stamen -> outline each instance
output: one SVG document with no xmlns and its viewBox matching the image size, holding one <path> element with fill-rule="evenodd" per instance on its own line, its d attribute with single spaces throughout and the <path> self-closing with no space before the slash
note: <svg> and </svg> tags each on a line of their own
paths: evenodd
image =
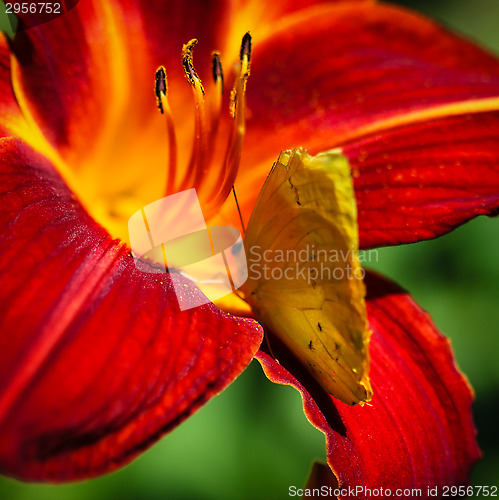
<svg viewBox="0 0 499 500">
<path fill-rule="evenodd" d="M 197 39 L 193 39 L 183 46 L 182 53 L 182 60 L 186 77 L 193 90 L 196 105 L 195 114 L 195 136 L 191 158 L 188 169 L 190 175 L 185 178 L 183 188 L 188 184 L 199 186 L 208 167 L 208 140 L 206 116 L 206 110 L 204 98 L 204 89 L 200 79 L 195 70 L 193 63 L 193 48 L 197 43 Z"/>
<path fill-rule="evenodd" d="M 161 113 L 165 115 L 167 126 L 169 153 L 167 183 L 166 190 L 166 194 L 174 193 L 177 158 L 177 145 L 173 117 L 168 98 L 168 84 L 166 72 L 164 67 L 160 66 L 156 71 L 155 80 L 155 91 L 158 107 Z"/>
<path fill-rule="evenodd" d="M 215 206 L 222 204 L 227 197 L 234 183 L 236 177 L 241 155 L 245 131 L 245 103 L 246 83 L 250 73 L 251 45 L 251 36 L 248 32 L 243 36 L 240 53 L 240 63 L 239 76 L 236 80 L 231 95 L 230 111 L 234 121 L 231 137 L 226 152 L 223 173 L 220 180 L 221 187 L 216 197 Z"/>
<path fill-rule="evenodd" d="M 204 88 L 193 64 L 193 50 L 197 42 L 196 38 L 191 40 L 182 47 L 182 60 L 185 76 L 193 91 L 195 103 L 195 135 L 190 159 L 186 175 L 176 183 L 175 175 L 177 168 L 177 144 L 172 113 L 168 100 L 168 84 L 166 72 L 162 66 L 156 71 L 155 84 L 155 92 L 158 109 L 166 116 L 169 146 L 169 158 L 167 194 L 192 187 L 199 189 L 204 194 L 198 193 L 207 203 L 208 209 L 214 211 L 223 204 L 232 189 L 238 210 L 243 232 L 245 228 L 237 200 L 234 183 L 240 160 L 245 130 L 245 101 L 246 83 L 250 73 L 251 47 L 251 36 L 247 32 L 242 39 L 240 54 L 240 64 L 230 96 L 230 114 L 233 120 L 232 131 L 218 177 L 207 175 L 215 152 L 219 151 L 215 146 L 221 117 L 224 77 L 219 53 L 214 51 L 212 59 L 212 71 L 214 82 L 214 92 L 210 92 L 209 112 L 208 116 Z"/>
<path fill-rule="evenodd" d="M 211 119 L 210 138 L 210 144 L 214 143 L 220 122 L 222 106 L 223 86 L 224 85 L 223 78 L 223 73 L 219 52 L 213 52 L 212 67 L 212 72 L 215 85 L 215 89 L 213 93 L 211 111 L 212 121 Z"/>
<path fill-rule="evenodd" d="M 182 52 L 182 59 L 185 75 L 189 83 L 194 87 L 200 90 L 201 94 L 204 95 L 204 89 L 198 76 L 194 68 L 193 61 L 193 50 L 194 46 L 198 43 L 198 39 L 191 39 L 188 43 L 183 45 Z"/>
</svg>

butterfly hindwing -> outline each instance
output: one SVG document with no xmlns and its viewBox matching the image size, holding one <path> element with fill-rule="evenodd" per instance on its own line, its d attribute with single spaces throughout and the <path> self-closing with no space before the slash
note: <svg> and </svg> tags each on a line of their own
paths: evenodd
<svg viewBox="0 0 499 500">
<path fill-rule="evenodd" d="M 312 157 L 303 150 L 283 151 L 267 178 L 252 213 L 244 239 L 249 269 L 249 278 L 241 290 L 264 326 L 280 339 L 306 367 L 326 391 L 349 405 L 368 401 L 372 394 L 368 376 L 369 362 L 368 347 L 369 335 L 364 298 L 363 272 L 358 261 L 358 236 L 356 206 L 349 164 L 345 157 L 334 151 Z"/>
</svg>

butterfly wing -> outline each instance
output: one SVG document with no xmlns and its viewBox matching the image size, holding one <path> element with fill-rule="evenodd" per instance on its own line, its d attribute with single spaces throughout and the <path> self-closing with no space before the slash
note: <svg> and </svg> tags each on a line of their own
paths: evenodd
<svg viewBox="0 0 499 500">
<path fill-rule="evenodd" d="M 372 394 L 368 376 L 369 364 L 368 346 L 370 333 L 368 327 L 364 297 L 363 271 L 358 260 L 358 237 L 356 205 L 349 164 L 345 157 L 333 151 L 313 156 L 302 150 L 283 151 L 267 178 L 252 213 L 244 239 L 249 269 L 249 278 L 240 289 L 263 325 L 277 335 L 310 372 L 326 391 L 349 405 L 370 401 Z"/>
</svg>

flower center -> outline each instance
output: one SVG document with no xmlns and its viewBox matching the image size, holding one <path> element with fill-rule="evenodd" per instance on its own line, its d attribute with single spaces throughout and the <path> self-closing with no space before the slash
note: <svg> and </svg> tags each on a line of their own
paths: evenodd
<svg viewBox="0 0 499 500">
<path fill-rule="evenodd" d="M 221 206 L 230 194 L 237 173 L 245 131 L 245 104 L 246 82 L 250 72 L 251 38 L 248 33 L 243 37 L 239 57 L 225 76 L 223 71 L 219 52 L 212 55 L 212 73 L 214 83 L 207 81 L 206 91 L 196 71 L 193 59 L 193 50 L 197 42 L 193 39 L 183 46 L 182 55 L 183 70 L 174 67 L 168 76 L 164 67 L 157 68 L 155 90 L 158 108 L 162 114 L 156 112 L 152 95 L 147 92 L 148 79 L 141 77 L 130 81 L 123 77 L 125 89 L 111 96 L 95 134 L 96 140 L 90 140 L 94 132 L 73 136 L 85 143 L 85 147 L 74 146 L 58 151 L 39 133 L 43 140 L 34 139 L 30 128 L 25 134 L 31 144 L 51 159 L 87 210 L 113 237 L 129 243 L 128 220 L 138 210 L 162 197 L 195 187 L 206 220 L 212 223 L 221 223 Z M 194 121 L 186 111 L 191 103 L 190 87 L 194 98 Z M 224 76 L 229 80 L 232 88 L 229 96 L 224 95 Z M 150 73 L 150 60 L 145 65 Z M 166 123 L 166 140 L 163 128 Z"/>
<path fill-rule="evenodd" d="M 198 41 L 194 38 L 182 47 L 182 60 L 185 76 L 193 91 L 195 106 L 195 128 L 191 155 L 186 169 L 179 169 L 177 155 L 178 151 L 175 125 L 169 101 L 167 72 L 163 66 L 157 68 L 155 80 L 155 92 L 159 109 L 166 119 L 169 154 L 165 195 L 169 195 L 186 189 L 195 188 L 206 218 L 211 218 L 216 214 L 232 189 L 238 170 L 245 131 L 245 103 L 246 83 L 250 73 L 251 45 L 251 37 L 248 32 L 243 37 L 240 53 L 240 60 L 231 93 L 229 110 L 232 123 L 228 141 L 221 162 L 216 154 L 215 145 L 222 114 L 222 98 L 224 83 L 222 66 L 219 52 L 213 52 L 212 71 L 215 87 L 211 96 L 206 96 L 203 85 L 195 69 L 193 61 L 193 50 Z M 177 175 L 180 171 L 186 172 L 182 179 Z"/>
</svg>

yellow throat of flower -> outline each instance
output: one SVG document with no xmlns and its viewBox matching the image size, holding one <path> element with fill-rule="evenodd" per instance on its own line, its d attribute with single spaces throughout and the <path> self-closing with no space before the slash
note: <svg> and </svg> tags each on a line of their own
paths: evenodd
<svg viewBox="0 0 499 500">
<path fill-rule="evenodd" d="M 77 144 L 56 148 L 45 136 L 22 88 L 19 64 L 13 59 L 13 86 L 25 119 L 16 125 L 15 135 L 24 138 L 30 145 L 50 159 L 90 214 L 113 236 L 129 243 L 128 218 L 144 206 L 162 197 L 195 187 L 206 219 L 213 219 L 230 193 L 237 174 L 245 131 L 245 104 L 246 82 L 250 73 L 251 37 L 248 32 L 242 39 L 239 61 L 234 64 L 234 83 L 230 94 L 229 109 L 223 110 L 224 75 L 219 52 L 212 52 L 212 71 L 213 81 L 207 94 L 194 65 L 192 52 L 198 40 L 192 39 L 182 47 L 182 63 L 185 76 L 194 96 L 194 127 L 185 109 L 186 95 L 182 90 L 180 78 L 175 79 L 175 89 L 180 95 L 175 96 L 170 89 L 166 69 L 160 66 L 156 73 L 155 90 L 157 105 L 165 120 L 166 132 L 154 114 L 154 99 L 137 96 L 137 103 L 121 102 L 132 92 L 121 90 L 110 96 L 109 110 L 103 112 L 102 129 L 95 133 L 95 137 L 74 135 Z M 141 104 L 134 121 L 126 121 L 127 113 Z M 124 75 L 123 85 L 129 85 Z M 153 112 L 143 108 L 150 105 Z M 116 66 L 126 62 L 120 60 Z"/>
</svg>

